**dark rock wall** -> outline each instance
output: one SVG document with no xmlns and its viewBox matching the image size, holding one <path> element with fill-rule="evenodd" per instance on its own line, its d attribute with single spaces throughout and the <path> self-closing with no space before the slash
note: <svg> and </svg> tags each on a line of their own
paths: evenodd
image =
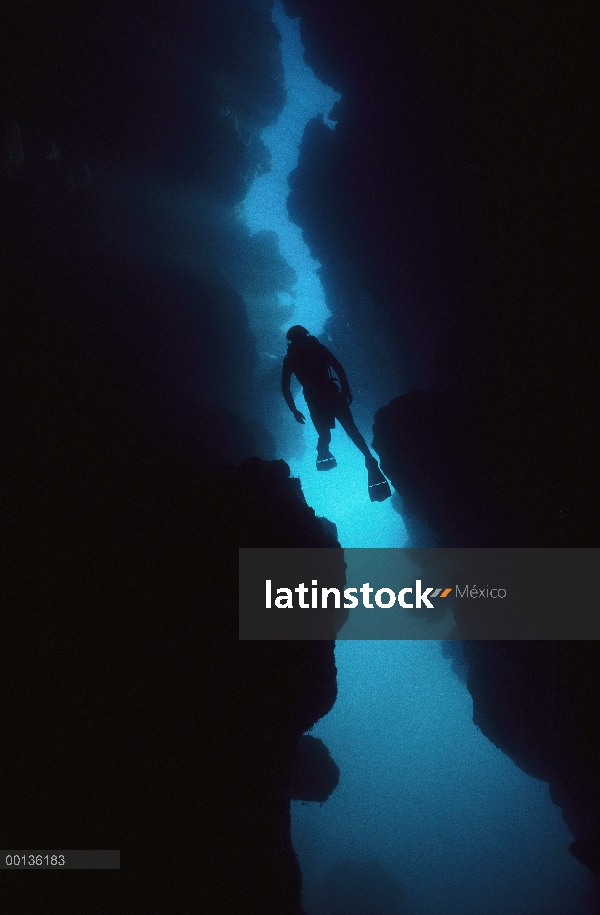
<svg viewBox="0 0 600 915">
<path fill-rule="evenodd" d="M 550 797 L 561 808 L 563 817 L 575 839 L 569 850 L 594 874 L 592 907 L 595 912 L 600 904 L 600 747 L 597 738 L 597 725 L 600 700 L 597 672 L 600 661 L 600 650 L 596 642 L 557 641 L 501 642 L 471 641 L 462 644 L 469 667 L 467 686 L 473 698 L 473 721 L 489 739 L 529 775 L 549 783 Z"/>
<path fill-rule="evenodd" d="M 87 440 L 68 453 L 69 470 L 46 481 L 31 478 L 32 491 L 9 518 L 3 652 L 2 837 L 6 848 L 121 848 L 121 873 L 81 873 L 52 885 L 52 904 L 63 912 L 169 911 L 211 907 L 216 894 L 223 912 L 298 912 L 300 873 L 289 839 L 289 802 L 297 739 L 332 707 L 336 693 L 333 641 L 237 643 L 237 545 L 330 547 L 337 545 L 309 508 L 283 462 L 252 461 L 204 473 L 174 457 L 113 440 L 82 457 Z M 18 883 L 5 872 L 0 883 L 4 910 L 24 914 L 50 905 L 48 890 L 34 880 Z"/>
<path fill-rule="evenodd" d="M 237 640 L 239 546 L 337 546 L 336 533 L 316 519 L 284 462 L 272 461 L 275 443 L 264 421 L 269 401 L 258 392 L 259 346 L 247 300 L 260 315 L 264 334 L 273 336 L 281 315 L 273 301 L 294 279 L 270 235 L 251 239 L 237 208 L 254 176 L 270 164 L 258 133 L 277 116 L 285 101 L 278 33 L 270 22 L 270 4 L 257 2 L 41 4 L 6 12 L 0 77 L 0 259 L 2 278 L 3 550 L 0 844 L 7 849 L 121 849 L 122 871 L 48 875 L 0 874 L 0 908 L 15 915 L 43 911 L 90 913 L 197 911 L 299 913 L 300 874 L 289 837 L 289 796 L 298 737 L 330 709 L 337 695 L 332 641 L 240 644 Z"/>
<path fill-rule="evenodd" d="M 2 266 L 12 311 L 6 333 L 23 360 L 38 362 L 45 352 L 50 379 L 56 371 L 53 350 L 63 337 L 65 348 L 79 347 L 80 362 L 140 408 L 161 396 L 151 421 L 172 426 L 168 434 L 189 440 L 199 433 L 189 417 L 200 412 L 209 428 L 215 404 L 227 412 L 240 414 L 258 435 L 247 430 L 243 456 L 275 457 L 274 432 L 280 395 L 259 385 L 260 351 L 270 348 L 285 314 L 276 297 L 296 279 L 271 235 L 251 237 L 238 208 L 255 176 L 270 168 L 269 152 L 260 139 L 260 130 L 274 122 L 286 101 L 278 33 L 270 20 L 270 4 L 234 1 L 215 5 L 182 1 L 176 5 L 111 3 L 81 11 L 73 4 L 39 4 L 8 19 L 0 83 L 0 142 Z M 206 435 L 213 447 L 234 458 L 224 435 Z"/>
</svg>

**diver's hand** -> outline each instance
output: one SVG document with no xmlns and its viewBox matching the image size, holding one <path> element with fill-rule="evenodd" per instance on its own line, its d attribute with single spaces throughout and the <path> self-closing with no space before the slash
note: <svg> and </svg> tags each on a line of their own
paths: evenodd
<svg viewBox="0 0 600 915">
<path fill-rule="evenodd" d="M 299 410 L 295 410 L 293 414 L 295 419 L 298 423 L 303 424 L 305 423 L 305 416 Z"/>
</svg>

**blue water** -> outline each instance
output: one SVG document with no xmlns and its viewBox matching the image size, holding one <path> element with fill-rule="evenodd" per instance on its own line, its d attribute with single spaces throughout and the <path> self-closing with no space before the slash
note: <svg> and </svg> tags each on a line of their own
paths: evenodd
<svg viewBox="0 0 600 915">
<path fill-rule="evenodd" d="M 336 129 L 327 116 L 340 96 L 317 80 L 302 60 L 303 51 L 297 20 L 290 20 L 277 2 L 272 17 L 282 36 L 282 53 L 288 98 L 287 104 L 276 125 L 263 131 L 262 136 L 272 155 L 272 171 L 255 181 L 244 202 L 244 216 L 251 231 L 272 230 L 278 232 L 280 251 L 299 276 L 291 299 L 282 295 L 282 304 L 293 304 L 294 315 L 282 329 L 282 345 L 288 327 L 299 322 L 316 335 L 320 335 L 329 313 L 317 271 L 321 265 L 311 257 L 299 227 L 288 221 L 286 198 L 289 191 L 288 176 L 297 164 L 299 147 L 305 124 L 313 117 L 322 116 L 331 129 Z M 302 430 L 305 447 L 302 457 L 288 461 L 294 476 L 300 477 L 306 499 L 319 515 L 327 517 L 336 524 L 339 537 L 344 546 L 403 546 L 408 541 L 404 524 L 389 502 L 372 504 L 369 499 L 364 459 L 340 428 L 333 431 L 332 449 L 339 466 L 331 472 L 318 473 L 315 466 L 317 435 L 309 420 Z M 308 410 L 300 393 L 296 398 L 297 407 L 308 417 Z M 362 431 L 368 441 L 370 429 L 363 427 Z M 286 415 L 286 421 L 294 423 L 293 417 Z"/>
<path fill-rule="evenodd" d="M 306 915 L 338 915 L 319 906 L 319 883 L 333 863 L 347 858 L 357 862 L 374 859 L 397 878 L 405 888 L 405 904 L 399 911 L 408 915 L 574 915 L 583 911 L 577 899 L 587 888 L 586 870 L 566 851 L 572 839 L 557 807 L 549 800 L 547 784 L 527 776 L 487 740 L 472 723 L 472 700 L 434 641 L 349 641 L 336 643 L 339 694 L 334 708 L 311 732 L 325 741 L 340 769 L 340 783 L 325 805 L 292 803 L 292 838 L 303 870 Z M 396 909 L 383 909 L 380 915 L 399 915 Z M 381 912 L 373 906 L 359 915 Z"/>
<path fill-rule="evenodd" d="M 310 422 L 303 399 L 300 395 L 296 399 L 298 408 L 307 415 L 307 427 L 304 432 L 307 448 L 301 459 L 288 461 L 294 475 L 300 478 L 306 500 L 315 510 L 317 515 L 327 517 L 336 524 L 340 543 L 345 547 L 363 547 L 402 546 L 407 545 L 407 532 L 401 517 L 393 508 L 390 500 L 380 503 L 371 503 L 368 494 L 368 479 L 363 456 L 339 426 L 332 433 L 331 451 L 336 459 L 338 466 L 331 471 L 321 472 L 316 470 L 316 452 L 317 434 Z M 364 434 L 368 441 L 366 428 Z"/>
<path fill-rule="evenodd" d="M 299 275 L 291 301 L 286 295 L 281 298 L 282 304 L 294 304 L 294 318 L 284 327 L 282 337 L 290 324 L 302 324 L 318 335 L 330 313 L 326 305 L 321 284 L 317 275 L 320 264 L 312 258 L 303 240 L 300 228 L 289 221 L 286 206 L 286 199 L 289 192 L 288 175 L 297 166 L 299 147 L 305 124 L 312 118 L 321 116 L 331 129 L 335 127 L 328 119 L 329 113 L 340 96 L 317 80 L 302 60 L 303 49 L 299 33 L 298 20 L 290 20 L 283 12 L 280 3 L 276 3 L 272 18 L 282 36 L 282 53 L 288 98 L 287 104 L 276 125 L 263 131 L 261 137 L 272 153 L 272 170 L 255 181 L 244 201 L 245 220 L 254 233 L 262 228 L 278 232 L 281 253 Z"/>
<path fill-rule="evenodd" d="M 485 738 L 472 723 L 472 698 L 442 655 L 439 641 L 422 641 L 339 641 L 336 646 L 339 693 L 334 709 L 311 732 L 326 742 L 341 771 L 340 785 L 324 805 L 292 803 L 292 835 L 303 872 L 305 912 L 309 915 L 506 915 L 581 915 L 580 897 L 587 887 L 587 871 L 567 853 L 571 837 L 548 793 L 548 786 L 527 776 Z M 318 336 L 328 313 L 315 262 L 304 245 L 299 228 L 289 223 L 285 206 L 288 173 L 295 167 L 304 123 L 319 113 L 326 117 L 338 96 L 319 83 L 303 63 L 297 21 L 288 20 L 277 3 L 273 17 L 281 33 L 288 103 L 277 124 L 262 134 L 273 155 L 273 172 L 256 181 L 245 202 L 245 215 L 251 230 L 270 229 L 278 231 L 281 251 L 299 274 L 293 300 L 295 312 L 288 324 L 302 323 Z M 300 478 L 308 504 L 335 523 L 343 547 L 391 547 L 432 544 L 411 542 L 404 523 L 389 500 L 381 504 L 369 502 L 363 458 L 341 429 L 334 429 L 331 448 L 339 466 L 330 472 L 316 472 L 316 433 L 308 421 L 303 430 L 306 448 L 302 457 L 290 462 L 293 474 Z M 335 863 L 343 868 L 339 890 L 325 901 L 323 882 Z M 388 874 L 403 884 L 403 903 L 392 902 L 393 892 L 384 893 Z M 309 417 L 301 395 L 296 395 L 297 407 Z M 361 430 L 370 444 L 369 428 Z"/>
</svg>

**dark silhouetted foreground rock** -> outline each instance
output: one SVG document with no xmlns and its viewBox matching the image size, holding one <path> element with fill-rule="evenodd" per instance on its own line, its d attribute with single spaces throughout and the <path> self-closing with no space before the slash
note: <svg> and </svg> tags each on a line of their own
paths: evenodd
<svg viewBox="0 0 600 915">
<path fill-rule="evenodd" d="M 596 877 L 596 892 L 600 887 L 599 875 L 600 795 L 600 749 L 595 724 L 600 712 L 600 689 L 597 672 L 600 661 L 600 646 L 594 641 L 471 641 L 461 643 L 469 665 L 467 686 L 473 698 L 473 720 L 489 740 L 531 776 L 549 782 L 551 799 L 562 809 L 563 818 L 575 838 L 570 850 Z"/>
<path fill-rule="evenodd" d="M 339 783 L 339 769 L 322 740 L 306 734 L 299 739 L 295 764 L 294 775 L 291 791 L 292 800 L 312 801 L 323 803 L 328 799 Z"/>
<path fill-rule="evenodd" d="M 216 891 L 224 912 L 299 912 L 300 874 L 289 837 L 289 800 L 298 738 L 332 707 L 336 693 L 333 642 L 237 642 L 238 545 L 335 547 L 283 462 L 252 461 L 203 474 L 177 458 L 134 447 L 113 437 L 110 441 L 76 438 L 62 468 L 52 464 L 12 492 L 5 619 L 2 775 L 2 834 L 5 848 L 121 848 L 121 874 L 79 872 L 52 890 L 62 912 L 112 912 L 120 909 L 158 912 L 208 906 Z M 4 872 L 3 902 L 7 912 L 31 912 L 43 892 L 34 880 L 18 883 Z"/>
<path fill-rule="evenodd" d="M 67 0 L 58 12 L 46 1 L 5 16 L 0 71 L 0 236 L 3 453 L 1 488 L 3 533 L 2 663 L 0 845 L 9 849 L 121 849 L 121 872 L 80 872 L 15 881 L 13 873 L 0 872 L 0 908 L 14 915 L 43 911 L 88 913 L 203 911 L 298 915 L 301 877 L 289 838 L 289 798 L 297 741 L 335 702 L 334 642 L 238 643 L 238 547 L 336 546 L 337 541 L 305 503 L 298 483 L 276 455 L 267 404 L 281 401 L 279 391 L 258 391 L 259 350 L 244 295 L 264 318 L 262 349 L 276 336 L 285 317 L 276 296 L 295 279 L 271 235 L 252 240 L 237 208 L 255 177 L 270 167 L 260 131 L 275 120 L 286 99 L 278 37 L 267 2 L 182 0 L 83 7 Z"/>
</svg>

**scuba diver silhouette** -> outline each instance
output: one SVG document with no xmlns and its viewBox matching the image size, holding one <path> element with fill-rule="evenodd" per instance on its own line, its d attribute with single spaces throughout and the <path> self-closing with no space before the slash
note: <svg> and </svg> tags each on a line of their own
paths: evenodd
<svg viewBox="0 0 600 915">
<path fill-rule="evenodd" d="M 391 496 L 389 484 L 381 472 L 376 459 L 371 453 L 353 418 L 350 408 L 353 399 L 344 369 L 332 353 L 301 325 L 294 325 L 287 331 L 288 351 L 283 361 L 282 380 L 282 392 L 288 406 L 298 423 L 305 424 L 305 417 L 296 407 L 290 388 L 291 376 L 295 374 L 303 389 L 303 393 L 313 423 L 318 434 L 316 467 L 320 472 L 336 468 L 337 463 L 330 451 L 331 433 L 337 419 L 352 441 L 364 456 L 369 477 L 368 484 L 371 501 L 382 501 Z M 334 377 L 333 372 L 337 375 L 339 386 Z"/>
</svg>

